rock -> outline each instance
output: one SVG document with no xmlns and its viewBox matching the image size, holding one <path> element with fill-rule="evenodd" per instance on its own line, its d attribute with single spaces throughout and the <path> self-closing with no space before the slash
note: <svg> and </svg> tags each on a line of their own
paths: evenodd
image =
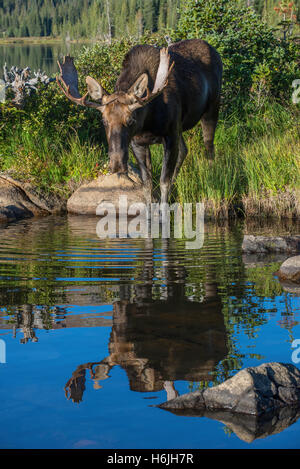
<svg viewBox="0 0 300 469">
<path fill-rule="evenodd" d="M 248 254 L 246 253 L 242 255 L 242 257 L 243 263 L 246 269 L 261 268 L 262 268 L 273 263 L 281 263 L 286 260 L 287 256 L 286 254 L 282 253 L 267 253 L 252 254 L 254 253 Z"/>
<path fill-rule="evenodd" d="M 269 363 L 254 367 L 249 367 L 239 372 L 233 377 L 219 385 L 205 390 L 186 394 L 161 404 L 159 407 L 166 409 L 205 409 L 210 411 L 221 410 L 228 410 L 232 412 L 253 415 L 261 415 L 267 412 L 286 406 L 295 405 L 300 406 L 300 371 L 294 365 L 277 363 Z"/>
<path fill-rule="evenodd" d="M 16 186 L 4 180 L 0 180 L 0 219 L 2 222 L 11 221 L 23 218 L 29 218 L 35 216 L 42 216 L 47 214 L 46 210 L 41 209 L 34 204 L 30 200 L 23 191 Z"/>
<path fill-rule="evenodd" d="M 46 195 L 39 192 L 31 184 L 18 181 L 4 174 L 0 174 L 0 222 L 14 221 L 15 220 L 37 216 L 45 216 L 63 211 L 65 205 L 63 200 L 53 195 Z"/>
<path fill-rule="evenodd" d="M 67 210 L 71 213 L 83 215 L 96 215 L 97 207 L 101 203 L 103 207 L 105 203 L 114 204 L 114 205 L 118 214 L 119 202 L 119 196 L 127 196 L 127 200 L 128 206 L 134 203 L 147 203 L 148 194 L 143 184 L 140 176 L 138 172 L 130 167 L 128 175 L 115 173 L 116 174 L 101 175 L 93 181 L 87 184 L 82 185 L 70 198 L 67 203 Z"/>
<path fill-rule="evenodd" d="M 293 236 L 271 237 L 267 236 L 263 236 L 245 235 L 243 240 L 242 247 L 243 252 L 250 254 L 251 253 L 258 253 L 281 252 L 296 252 L 294 253 L 300 252 L 300 235 Z"/>
<path fill-rule="evenodd" d="M 295 256 L 288 259 L 284 261 L 279 270 L 275 273 L 281 281 L 287 281 L 296 283 L 300 283 L 300 254 L 299 256 Z"/>
<path fill-rule="evenodd" d="M 286 290 L 286 292 L 296 296 L 300 296 L 300 284 L 290 283 L 284 282 L 280 282 L 282 287 L 285 292 Z"/>
</svg>

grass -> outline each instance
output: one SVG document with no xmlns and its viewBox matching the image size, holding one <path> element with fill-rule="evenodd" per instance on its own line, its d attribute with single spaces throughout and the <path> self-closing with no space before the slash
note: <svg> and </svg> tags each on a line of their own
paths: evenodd
<svg viewBox="0 0 300 469">
<path fill-rule="evenodd" d="M 214 217 L 228 217 L 232 211 L 244 211 L 249 216 L 284 216 L 291 217 L 300 215 L 300 160 L 299 115 L 296 109 L 288 110 L 274 103 L 258 113 L 248 113 L 243 120 L 234 115 L 219 122 L 215 140 L 216 150 L 216 156 L 211 166 L 206 158 L 198 128 L 185 137 L 190 151 L 176 182 L 177 197 L 181 202 L 190 201 L 204 201 L 209 214 Z"/>
<path fill-rule="evenodd" d="M 255 109 L 251 106 L 245 106 L 243 118 L 235 113 L 225 118 L 220 118 L 215 138 L 216 152 L 215 160 L 210 164 L 205 155 L 200 125 L 185 134 L 185 138 L 189 152 L 176 181 L 172 194 L 172 198 L 181 202 L 205 202 L 207 216 L 228 218 L 232 214 L 244 214 L 248 216 L 273 217 L 289 217 L 300 216 L 300 159 L 299 110 L 295 105 L 288 109 L 276 103 L 269 103 L 263 108 Z M 0 170 L 7 171 L 21 179 L 29 181 L 45 190 L 57 192 L 67 197 L 82 183 L 98 176 L 98 171 L 106 168 L 108 157 L 103 146 L 95 146 L 73 134 L 66 142 L 57 135 L 50 137 L 45 134 L 34 136 L 32 132 L 21 129 L 13 132 L 0 146 Z M 152 146 L 151 151 L 152 155 L 154 187 L 158 189 L 163 152 L 161 146 Z"/>
<path fill-rule="evenodd" d="M 74 190 L 85 182 L 93 178 L 97 177 L 99 168 L 105 166 L 107 162 L 107 156 L 103 147 L 92 145 L 88 142 L 82 142 L 76 134 L 72 136 L 65 142 L 60 141 L 59 137 L 51 137 L 44 135 L 35 138 L 30 132 L 20 132 L 8 140 L 5 146 L 0 146 L 0 165 L 1 171 L 8 172 L 20 180 L 28 182 L 47 192 L 54 192 L 68 198 Z"/>
</svg>

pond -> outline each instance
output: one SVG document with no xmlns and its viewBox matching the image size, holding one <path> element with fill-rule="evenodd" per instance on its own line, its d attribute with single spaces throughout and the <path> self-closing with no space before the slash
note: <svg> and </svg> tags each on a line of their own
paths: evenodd
<svg viewBox="0 0 300 469">
<path fill-rule="evenodd" d="M 299 233 L 299 225 L 252 226 L 243 222 L 221 225 L 206 222 L 204 244 L 201 249 L 187 250 L 183 239 L 98 239 L 96 232 L 97 219 L 77 216 L 55 216 L 0 225 L 0 338 L 5 347 L 6 361 L 0 364 L 1 384 L 0 392 L 1 448 L 300 448 L 300 419 L 291 418 L 274 433 L 271 426 L 262 432 L 240 432 L 238 427 L 230 422 L 197 416 L 180 416 L 154 406 L 178 395 L 222 382 L 243 368 L 271 361 L 292 363 L 292 341 L 300 337 L 300 299 L 294 291 L 284 289 L 273 274 L 286 256 L 242 256 L 241 244 L 244 233 Z"/>
<path fill-rule="evenodd" d="M 46 72 L 49 75 L 58 73 L 57 60 L 62 58 L 65 55 L 69 54 L 76 57 L 76 56 L 86 45 L 82 43 L 69 43 L 63 42 L 61 43 L 48 43 L 42 44 L 26 43 L 22 44 L 18 43 L 10 44 L 0 44 L 0 77 L 1 77 L 4 64 L 6 63 L 9 68 L 12 66 L 17 66 L 20 68 L 30 67 L 32 71 L 36 71 L 39 69 Z"/>
</svg>

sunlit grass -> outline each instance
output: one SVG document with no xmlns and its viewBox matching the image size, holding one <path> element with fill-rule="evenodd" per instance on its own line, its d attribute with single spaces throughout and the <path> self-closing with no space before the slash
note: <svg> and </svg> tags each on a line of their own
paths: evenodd
<svg viewBox="0 0 300 469">
<path fill-rule="evenodd" d="M 42 135 L 37 138 L 26 132 L 21 132 L 8 141 L 4 148 L 0 148 L 0 166 L 2 171 L 9 171 L 15 176 L 22 180 L 31 182 L 44 190 L 61 192 L 67 196 L 80 184 L 97 176 L 99 168 L 105 164 L 108 158 L 103 147 L 93 145 L 89 142 L 81 142 L 76 134 L 69 137 L 68 141 L 62 141 L 58 138 L 50 137 L 46 135 Z"/>
<path fill-rule="evenodd" d="M 276 207 L 275 216 L 295 214 L 300 209 L 298 197 L 298 190 L 300 186 L 300 155 L 299 116 L 276 105 L 267 108 L 264 113 L 249 115 L 244 120 L 238 119 L 234 115 L 220 122 L 217 129 L 215 142 L 216 148 L 216 157 L 211 165 L 206 158 L 201 137 L 200 127 L 186 135 L 189 153 L 178 177 L 176 185 L 178 199 L 182 202 L 191 201 L 205 201 L 210 212 L 215 216 L 228 213 L 232 209 L 241 210 L 241 201 L 249 208 L 252 201 L 252 215 L 258 209 L 262 215 L 267 207 L 267 215 L 272 215 L 272 208 Z M 279 203 L 266 207 L 273 198 L 282 199 Z M 287 204 L 287 198 L 291 199 Z"/>
</svg>

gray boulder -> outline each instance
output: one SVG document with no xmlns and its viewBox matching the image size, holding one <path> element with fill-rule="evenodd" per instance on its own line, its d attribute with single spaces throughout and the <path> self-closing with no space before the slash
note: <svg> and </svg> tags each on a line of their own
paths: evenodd
<svg viewBox="0 0 300 469">
<path fill-rule="evenodd" d="M 242 247 L 243 252 L 248 254 L 255 253 L 265 253 L 278 252 L 295 253 L 300 252 L 300 235 L 290 236 L 273 237 L 267 236 L 263 236 L 245 235 L 243 240 Z"/>
<path fill-rule="evenodd" d="M 283 263 L 280 268 L 275 274 L 276 275 L 277 275 L 281 282 L 291 282 L 295 283 L 300 284 L 300 254 L 299 256 L 295 256 L 287 259 Z"/>
<path fill-rule="evenodd" d="M 0 222 L 7 222 L 25 218 L 30 218 L 36 216 L 45 216 L 50 214 L 59 213 L 64 210 L 65 206 L 64 201 L 55 195 L 43 194 L 35 188 L 30 183 L 23 183 L 14 179 L 7 175 L 1 173 L 0 178 Z"/>
<path fill-rule="evenodd" d="M 116 174 L 101 175 L 96 179 L 89 183 L 83 185 L 73 193 L 67 203 L 67 209 L 69 213 L 84 215 L 96 215 L 97 209 L 100 203 L 104 207 L 106 203 L 114 205 L 118 214 L 119 202 L 120 196 L 126 196 L 128 205 L 135 203 L 142 203 L 147 204 L 147 200 L 151 200 L 151 194 L 149 194 L 143 184 L 139 173 L 130 167 L 128 174 Z"/>
<path fill-rule="evenodd" d="M 205 409 L 210 411 L 223 410 L 228 410 L 232 412 L 253 415 L 261 415 L 265 413 L 285 406 L 300 405 L 300 371 L 294 365 L 278 363 L 268 363 L 255 367 L 250 367 L 240 371 L 236 375 L 217 386 L 201 391 L 186 394 L 161 404 L 159 407 L 166 409 Z"/>
</svg>

